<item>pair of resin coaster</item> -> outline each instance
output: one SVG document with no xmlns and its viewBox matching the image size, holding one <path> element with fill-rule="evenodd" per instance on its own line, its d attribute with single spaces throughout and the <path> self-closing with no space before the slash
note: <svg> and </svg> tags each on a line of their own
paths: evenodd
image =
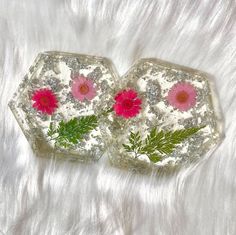
<svg viewBox="0 0 236 235">
<path fill-rule="evenodd" d="M 106 151 L 113 165 L 127 168 L 144 170 L 156 167 L 176 166 L 196 160 L 213 148 L 220 141 L 222 134 L 221 119 L 215 93 L 208 75 L 199 71 L 155 59 L 141 59 L 134 64 L 124 76 L 120 77 L 111 61 L 106 58 L 93 56 L 60 52 L 46 52 L 39 54 L 9 105 L 30 144 L 38 156 L 47 157 L 56 157 L 83 161 L 98 160 Z"/>
</svg>

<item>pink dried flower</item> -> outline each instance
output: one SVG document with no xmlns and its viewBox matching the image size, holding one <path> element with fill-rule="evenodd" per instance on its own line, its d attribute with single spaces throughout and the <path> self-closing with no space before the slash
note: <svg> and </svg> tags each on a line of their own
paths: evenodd
<svg viewBox="0 0 236 235">
<path fill-rule="evenodd" d="M 34 101 L 33 106 L 36 109 L 41 112 L 46 114 L 51 115 L 55 112 L 56 108 L 58 108 L 58 102 L 56 97 L 52 91 L 52 90 L 46 88 L 44 89 L 35 90 L 32 96 L 32 101 Z"/>
<path fill-rule="evenodd" d="M 113 107 L 113 108 L 115 112 L 118 116 L 123 116 L 123 117 L 128 119 L 129 118 L 135 117 L 140 111 L 141 109 L 142 100 L 138 98 L 137 93 L 135 90 L 130 89 L 128 90 L 124 90 L 120 92 L 115 96 L 115 100 L 116 102 Z"/>
<path fill-rule="evenodd" d="M 80 101 L 84 101 L 84 99 L 91 100 L 96 96 L 96 90 L 94 86 L 94 83 L 89 79 L 82 76 L 78 76 L 74 78 L 72 86 L 72 93 L 73 97 L 79 100 Z"/>
<path fill-rule="evenodd" d="M 171 105 L 175 108 L 179 109 L 181 111 L 186 111 L 195 106 L 196 102 L 197 93 L 196 90 L 193 85 L 187 82 L 178 82 L 180 83 L 176 83 L 170 90 L 168 94 L 167 99 L 170 105 Z"/>
</svg>

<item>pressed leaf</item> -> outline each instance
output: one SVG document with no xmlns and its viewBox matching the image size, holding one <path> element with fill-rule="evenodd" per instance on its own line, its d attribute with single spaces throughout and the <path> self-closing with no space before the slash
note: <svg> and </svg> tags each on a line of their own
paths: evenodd
<svg viewBox="0 0 236 235">
<path fill-rule="evenodd" d="M 132 152 L 132 150 L 130 146 L 126 144 L 123 144 L 123 146 L 127 152 Z"/>
<path fill-rule="evenodd" d="M 52 122 L 50 122 L 49 128 L 47 134 L 50 138 L 51 137 L 55 134 L 56 134 L 56 130 L 55 130 Z"/>
<path fill-rule="evenodd" d="M 52 137 L 52 135 L 57 134 L 57 136 L 55 139 L 55 145 L 57 146 L 61 146 L 65 148 L 71 147 L 72 146 L 76 144 L 81 140 L 85 137 L 84 136 L 94 129 L 98 126 L 98 121 L 96 116 L 95 115 L 91 115 L 89 116 L 85 116 L 78 118 L 74 118 L 66 122 L 62 120 L 63 121 L 60 121 L 57 128 L 53 129 L 54 128 L 52 123 L 51 122 L 49 128 L 48 133 L 47 133 L 49 137 Z"/>
<path fill-rule="evenodd" d="M 152 154 L 148 156 L 150 160 L 151 161 L 155 163 L 161 160 L 162 159 L 161 156 L 160 156 L 157 154 Z"/>
<path fill-rule="evenodd" d="M 144 148 L 147 151 L 156 150 L 161 153 L 167 154 L 171 154 L 174 150 L 175 149 L 177 144 L 179 144 L 196 133 L 201 129 L 204 127 L 193 127 L 189 128 L 180 130 L 164 132 L 165 131 L 159 131 L 159 133 L 155 127 L 151 132 L 150 135 L 148 135 L 145 141 L 146 145 Z"/>
<path fill-rule="evenodd" d="M 132 152 L 137 156 L 142 154 L 146 154 L 152 162 L 156 163 L 162 159 L 161 155 L 164 154 L 171 154 L 177 146 L 179 144 L 196 133 L 201 129 L 205 127 L 203 126 L 201 127 L 193 127 L 185 129 L 165 132 L 162 130 L 158 131 L 157 128 L 153 128 L 144 140 L 144 141 L 141 140 L 141 136 L 139 132 L 133 133 L 132 131 L 130 134 L 129 141 L 129 145 L 125 144 L 123 144 L 124 147 L 127 152 Z"/>
</svg>

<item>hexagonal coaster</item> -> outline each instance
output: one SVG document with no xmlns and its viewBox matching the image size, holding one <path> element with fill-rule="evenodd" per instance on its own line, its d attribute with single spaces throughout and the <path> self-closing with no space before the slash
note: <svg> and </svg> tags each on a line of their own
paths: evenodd
<svg viewBox="0 0 236 235">
<path fill-rule="evenodd" d="M 106 117 L 106 113 L 111 105 L 108 101 L 113 99 L 113 90 L 117 83 L 117 76 L 112 64 L 108 59 L 99 57 L 76 54 L 57 52 L 46 52 L 38 55 L 28 74 L 25 77 L 14 97 L 10 102 L 9 105 L 30 144 L 38 156 L 47 157 L 56 157 L 80 160 L 82 161 L 95 160 L 101 157 L 104 152 L 105 148 L 101 135 L 101 120 Z"/>
<path fill-rule="evenodd" d="M 114 103 L 114 112 L 109 114 L 110 123 L 107 123 L 107 130 L 103 133 L 109 133 L 104 138 L 108 147 L 108 151 L 112 164 L 121 167 L 145 172 L 153 168 L 161 168 L 176 167 L 193 161 L 200 158 L 220 142 L 222 135 L 222 122 L 213 86 L 208 75 L 199 71 L 185 67 L 154 59 L 141 59 L 122 77 L 122 81 L 117 88 Z"/>
</svg>

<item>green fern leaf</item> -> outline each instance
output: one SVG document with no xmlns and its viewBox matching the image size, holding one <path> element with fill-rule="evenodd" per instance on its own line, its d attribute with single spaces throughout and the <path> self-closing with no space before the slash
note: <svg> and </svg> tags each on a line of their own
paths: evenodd
<svg viewBox="0 0 236 235">
<path fill-rule="evenodd" d="M 125 144 L 123 144 L 124 149 L 128 152 L 132 152 L 133 151 L 131 147 L 129 145 Z"/>
<path fill-rule="evenodd" d="M 190 128 L 180 130 L 164 132 L 165 131 L 160 131 L 158 132 L 156 128 L 152 129 L 150 133 L 145 140 L 145 145 L 142 149 L 142 151 L 149 152 L 153 152 L 157 151 L 162 154 L 171 154 L 177 146 L 179 144 L 196 133 L 201 129 L 204 127 L 192 127 Z"/>
<path fill-rule="evenodd" d="M 189 138 L 196 133 L 201 129 L 205 127 L 206 126 L 201 126 L 203 127 L 193 127 L 185 129 L 173 131 L 164 132 L 163 130 L 159 131 L 158 131 L 156 127 L 151 130 L 150 134 L 148 134 L 144 141 L 142 141 L 141 136 L 139 132 L 133 133 L 132 131 L 129 137 L 129 145 L 125 144 L 123 144 L 124 149 L 128 152 L 132 152 L 136 155 L 134 156 L 137 157 L 142 154 L 146 154 L 149 157 L 150 161 L 154 162 L 155 163 L 161 160 L 163 154 L 167 155 L 172 153 L 177 146 L 179 144 L 186 140 L 188 138 Z"/>
<path fill-rule="evenodd" d="M 96 116 L 95 115 L 91 115 L 89 116 L 85 116 L 78 118 L 74 118 L 66 122 L 62 120 L 63 121 L 60 121 L 57 128 L 56 129 L 54 128 L 52 123 L 50 123 L 49 129 L 47 134 L 50 138 L 53 135 L 57 134 L 57 137 L 53 139 L 55 139 L 55 144 L 56 146 L 60 146 L 66 148 L 71 147 L 76 144 L 84 138 L 84 136 L 94 129 L 98 126 L 98 121 Z"/>
<path fill-rule="evenodd" d="M 49 128 L 47 134 L 48 136 L 52 138 L 53 135 L 56 134 L 56 131 L 52 122 L 50 122 Z"/>
<path fill-rule="evenodd" d="M 157 154 L 150 154 L 152 155 L 148 155 L 148 156 L 150 160 L 151 161 L 155 163 L 161 160 L 162 159 L 161 156 L 160 156 Z"/>
<path fill-rule="evenodd" d="M 125 144 L 123 144 L 124 149 L 128 152 L 132 152 L 135 154 L 135 158 L 139 152 L 140 149 L 142 145 L 142 142 L 141 137 L 139 132 L 133 133 L 135 132 L 131 132 L 129 138 L 129 145 Z"/>
</svg>

